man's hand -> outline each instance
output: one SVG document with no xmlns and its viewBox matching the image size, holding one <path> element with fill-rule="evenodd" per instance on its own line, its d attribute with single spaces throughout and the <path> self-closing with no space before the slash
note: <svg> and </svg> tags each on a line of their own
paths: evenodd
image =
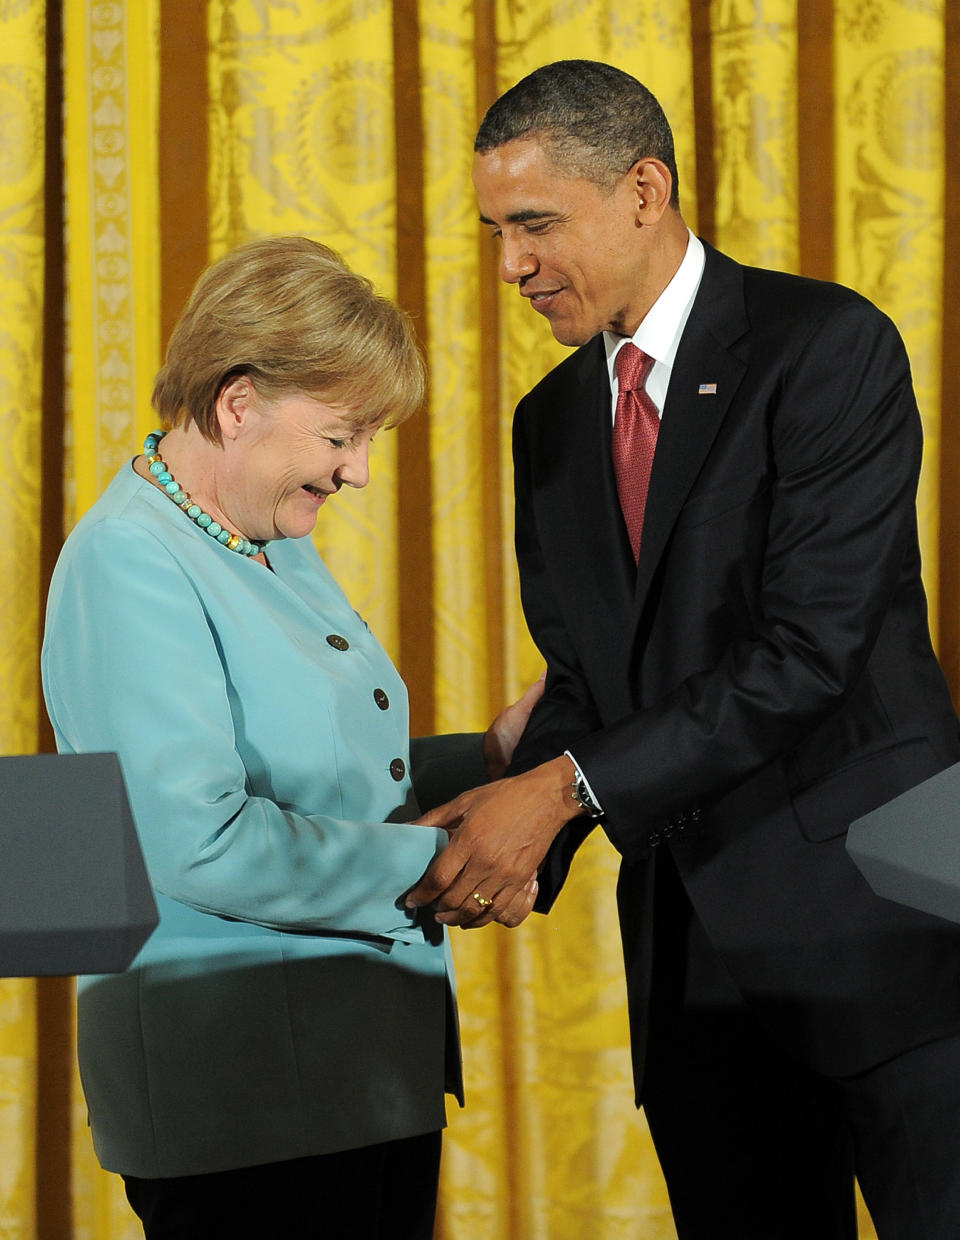
<svg viewBox="0 0 960 1240">
<path fill-rule="evenodd" d="M 532 896 L 522 896 L 561 826 L 581 812 L 571 797 L 574 764 L 564 755 L 518 776 L 473 789 L 422 816 L 420 824 L 445 828 L 452 834 L 451 841 L 405 898 L 408 907 L 434 904 L 437 922 L 473 928 L 497 919 L 511 925 L 527 901 L 532 908 Z"/>
<path fill-rule="evenodd" d="M 527 690 L 519 700 L 506 707 L 496 716 L 484 736 L 483 743 L 483 757 L 491 780 L 501 779 L 505 773 L 534 706 L 544 693 L 545 672 Z"/>
</svg>

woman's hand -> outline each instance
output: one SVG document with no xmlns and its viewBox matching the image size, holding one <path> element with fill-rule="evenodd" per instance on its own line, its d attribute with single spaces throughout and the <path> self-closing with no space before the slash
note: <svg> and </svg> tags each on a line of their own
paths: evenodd
<svg viewBox="0 0 960 1240">
<path fill-rule="evenodd" d="M 532 710 L 544 692 L 545 672 L 527 690 L 519 700 L 504 708 L 496 717 L 488 728 L 483 740 L 483 755 L 490 780 L 502 779 L 508 767 L 518 742 L 525 728 Z"/>
<path fill-rule="evenodd" d="M 494 920 L 500 924 L 512 928 L 519 926 L 526 918 L 532 910 L 538 891 L 538 881 L 535 873 L 525 886 L 506 907 L 496 914 Z"/>
</svg>

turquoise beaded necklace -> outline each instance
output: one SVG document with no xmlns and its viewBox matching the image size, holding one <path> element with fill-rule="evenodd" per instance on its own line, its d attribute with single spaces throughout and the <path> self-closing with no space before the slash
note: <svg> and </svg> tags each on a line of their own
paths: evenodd
<svg viewBox="0 0 960 1240">
<path fill-rule="evenodd" d="M 174 503 L 206 533 L 229 550 L 248 556 L 255 556 L 264 551 L 268 543 L 248 540 L 224 528 L 198 506 L 175 480 L 158 452 L 158 447 L 166 432 L 160 430 L 149 433 L 144 442 L 143 451 L 149 471 Z"/>
</svg>

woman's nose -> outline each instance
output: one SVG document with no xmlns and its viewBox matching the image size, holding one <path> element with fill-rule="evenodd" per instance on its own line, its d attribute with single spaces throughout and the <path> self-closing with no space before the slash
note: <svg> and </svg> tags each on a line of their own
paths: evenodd
<svg viewBox="0 0 960 1240">
<path fill-rule="evenodd" d="M 369 441 L 364 441 L 348 448 L 345 458 L 338 467 L 336 471 L 336 477 L 344 484 L 357 489 L 365 487 L 369 481 Z"/>
</svg>

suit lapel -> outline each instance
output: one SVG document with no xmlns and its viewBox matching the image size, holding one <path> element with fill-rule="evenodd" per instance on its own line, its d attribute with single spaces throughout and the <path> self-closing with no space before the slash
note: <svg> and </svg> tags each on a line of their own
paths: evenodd
<svg viewBox="0 0 960 1240">
<path fill-rule="evenodd" d="M 599 337 L 576 356 L 554 409 L 545 410 L 538 449 L 537 475 L 544 517 L 541 532 L 549 562 L 564 565 L 564 578 L 571 583 L 558 601 L 580 646 L 582 658 L 591 662 L 594 689 L 608 710 L 622 711 L 629 708 L 614 652 L 623 648 L 625 634 L 630 631 L 635 570 L 618 501 L 612 465 L 610 397 L 602 341 Z"/>
<path fill-rule="evenodd" d="M 680 343 L 671 376 L 650 481 L 636 581 L 635 604 L 639 615 L 679 514 L 707 456 L 746 369 L 745 361 L 730 352 L 729 345 L 747 330 L 740 267 L 705 244 L 706 264 L 700 287 Z"/>
<path fill-rule="evenodd" d="M 582 565 L 584 582 L 590 581 L 589 594 L 606 602 L 608 609 L 611 600 L 629 603 L 634 589 L 633 566 L 619 504 L 612 467 L 610 394 L 601 338 L 597 338 L 579 360 L 577 389 L 572 392 L 566 419 L 566 442 L 559 446 L 565 466 L 562 472 L 565 479 L 573 478 L 581 497 L 578 502 L 575 491 L 567 505 L 565 537 L 569 551 L 575 549 Z M 618 532 L 611 539 L 611 527 Z"/>
</svg>

